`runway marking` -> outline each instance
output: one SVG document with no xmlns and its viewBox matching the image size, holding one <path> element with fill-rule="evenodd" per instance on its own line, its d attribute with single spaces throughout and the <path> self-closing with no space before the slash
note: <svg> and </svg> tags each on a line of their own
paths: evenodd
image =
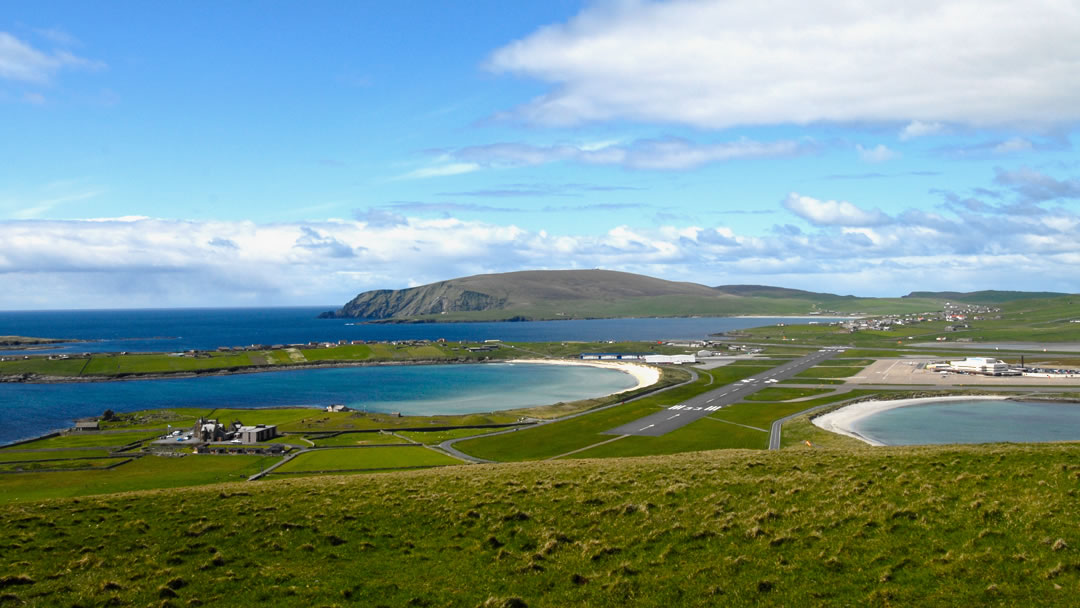
<svg viewBox="0 0 1080 608">
<path fill-rule="evenodd" d="M 707 400 L 707 403 L 711 403 L 716 400 L 715 399 L 714 397 L 713 399 L 711 399 Z"/>
<path fill-rule="evenodd" d="M 671 420 L 675 418 L 680 416 L 682 414 L 676 414 L 668 418 L 667 419 L 667 420 Z"/>
<path fill-rule="evenodd" d="M 655 424 L 650 424 L 638 430 L 638 432 L 643 431 L 649 428 L 651 428 L 655 426 Z"/>
</svg>

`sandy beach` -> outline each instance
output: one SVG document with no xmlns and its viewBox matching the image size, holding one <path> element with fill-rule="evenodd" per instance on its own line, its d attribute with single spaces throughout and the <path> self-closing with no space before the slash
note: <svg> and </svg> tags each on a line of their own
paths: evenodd
<svg viewBox="0 0 1080 608">
<path fill-rule="evenodd" d="M 661 372 L 654 367 L 626 362 L 606 361 L 585 361 L 538 359 L 514 359 L 506 362 L 511 363 L 583 366 L 597 367 L 617 370 L 629 374 L 634 377 L 637 382 L 636 386 L 619 391 L 612 394 L 619 394 L 631 391 L 654 384 L 659 381 Z"/>
<path fill-rule="evenodd" d="M 812 419 L 812 423 L 821 429 L 854 438 L 874 446 L 880 446 L 885 445 L 861 435 L 853 429 L 854 424 L 859 420 L 882 411 L 907 406 L 935 402 L 972 400 L 973 396 L 957 396 L 955 397 L 942 397 L 880 401 L 869 401 L 852 404 Z M 1007 396 L 994 396 L 980 395 L 976 398 L 983 400 L 1007 399 Z"/>
</svg>

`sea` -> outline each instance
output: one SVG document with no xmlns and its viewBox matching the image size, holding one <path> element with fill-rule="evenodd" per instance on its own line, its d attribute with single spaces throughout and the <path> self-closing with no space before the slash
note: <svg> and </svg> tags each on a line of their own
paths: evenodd
<svg viewBox="0 0 1080 608">
<path fill-rule="evenodd" d="M 1010 400 L 972 400 L 968 401 L 931 402 L 884 410 L 856 421 L 851 427 L 855 432 L 886 445 L 922 445 L 929 444 L 1080 441 L 1080 403 Z"/>
<path fill-rule="evenodd" d="M 633 386 L 635 381 L 623 372 L 587 367 L 512 364 L 388 366 L 296 370 L 190 378 L 81 383 L 38 384 L 0 383 L 0 445 L 71 426 L 75 418 L 99 415 L 107 408 L 119 412 L 171 407 L 221 407 L 324 406 L 339 403 L 370 411 L 428 415 L 484 412 L 583 399 L 608 394 Z M 317 319 L 317 315 L 333 306 L 288 308 L 31 311 L 0 312 L 0 334 L 82 340 L 35 352 L 62 353 L 103 352 L 167 352 L 258 344 L 266 345 L 347 340 L 371 341 L 421 339 L 459 341 L 501 340 L 518 342 L 631 340 L 638 341 L 704 339 L 715 333 L 758 326 L 831 320 L 820 317 L 795 318 L 665 318 L 426 324 L 373 324 L 344 319 Z M 27 351 L 8 351 L 0 354 L 23 354 Z"/>
</svg>

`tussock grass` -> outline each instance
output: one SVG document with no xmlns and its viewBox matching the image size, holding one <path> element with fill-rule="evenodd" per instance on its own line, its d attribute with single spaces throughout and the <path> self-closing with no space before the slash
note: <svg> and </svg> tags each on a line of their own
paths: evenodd
<svg viewBox="0 0 1080 608">
<path fill-rule="evenodd" d="M 0 505 L 4 528 L 0 591 L 12 605 L 235 605 L 236 601 L 271 606 L 363 605 L 500 606 L 616 606 L 808 605 L 1069 605 L 1080 588 L 1080 465 L 1080 444 L 1053 444 L 839 450 L 707 452 L 642 458 L 449 467 L 430 471 L 297 479 Z"/>
</svg>

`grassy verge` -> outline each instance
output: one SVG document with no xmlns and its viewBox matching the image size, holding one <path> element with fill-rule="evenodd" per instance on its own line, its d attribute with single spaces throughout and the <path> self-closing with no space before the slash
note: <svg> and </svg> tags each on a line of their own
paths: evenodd
<svg viewBox="0 0 1080 608">
<path fill-rule="evenodd" d="M 350 449 L 346 448 L 314 451 L 302 454 L 275 470 L 275 473 L 319 472 L 326 471 L 347 471 L 363 469 L 409 468 L 413 467 L 463 464 L 460 460 L 435 451 L 421 447 L 388 447 L 384 448 L 366 448 Z"/>
<path fill-rule="evenodd" d="M 424 432 L 404 431 L 397 433 L 414 441 L 428 445 L 437 445 L 447 440 L 468 437 L 493 432 L 501 429 L 482 428 L 484 429 L 468 428 L 443 431 L 432 431 Z"/>
<path fill-rule="evenodd" d="M 746 397 L 745 400 L 750 401 L 783 401 L 817 395 L 830 392 L 834 389 L 799 388 L 771 387 L 761 390 Z"/>
<path fill-rule="evenodd" d="M 616 460 L 581 460 L 278 481 L 0 506 L 7 548 L 18 552 L 0 566 L 6 601 L 14 605 L 207 605 L 240 603 L 273 606 L 369 605 L 492 606 L 626 606 L 799 605 L 896 606 L 1071 605 L 1080 586 L 1080 533 L 1075 524 L 1080 518 L 1080 445 L 1058 445 L 780 451 L 730 451 Z"/>
<path fill-rule="evenodd" d="M 407 441 L 394 435 L 375 432 L 365 432 L 361 433 L 345 433 L 329 437 L 308 437 L 319 447 L 355 446 L 368 445 L 383 445 L 407 443 Z"/>
</svg>

